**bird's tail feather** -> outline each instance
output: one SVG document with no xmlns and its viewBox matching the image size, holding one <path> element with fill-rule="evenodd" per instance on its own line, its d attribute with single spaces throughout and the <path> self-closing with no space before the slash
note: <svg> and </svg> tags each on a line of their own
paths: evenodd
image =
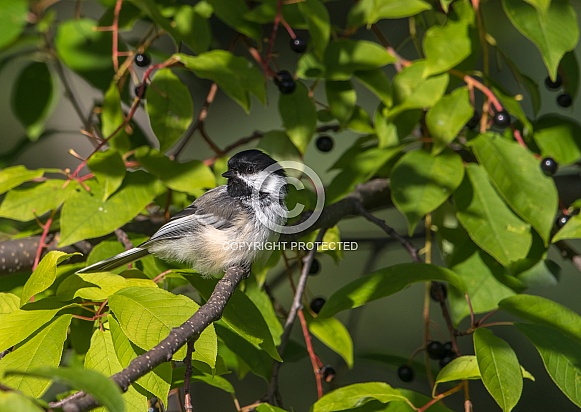
<svg viewBox="0 0 581 412">
<path fill-rule="evenodd" d="M 88 266 L 76 272 L 79 273 L 96 272 L 109 271 L 132 262 L 149 254 L 148 250 L 144 248 L 136 247 L 121 253 L 115 256 L 98 262 Z"/>
</svg>

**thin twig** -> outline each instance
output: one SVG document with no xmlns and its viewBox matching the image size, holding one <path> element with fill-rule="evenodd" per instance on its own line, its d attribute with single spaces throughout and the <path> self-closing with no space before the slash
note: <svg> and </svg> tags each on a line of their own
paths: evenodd
<svg viewBox="0 0 581 412">
<path fill-rule="evenodd" d="M 414 247 L 411 243 L 383 221 L 372 214 L 365 208 L 361 202 L 357 202 L 355 206 L 361 216 L 380 227 L 383 230 L 391 237 L 399 241 L 400 243 L 406 250 L 414 262 L 421 262 L 419 255 L 418 249 Z"/>
<path fill-rule="evenodd" d="M 302 306 L 302 298 L 306 285 L 310 268 L 317 251 L 317 248 L 312 248 L 303 259 L 304 264 L 296 287 L 296 290 L 290 310 L 284 326 L 284 330 L 281 338 L 281 342 L 278 348 L 278 354 L 282 357 L 289 339 L 292 328 L 297 316 L 298 312 Z M 273 366 L 273 370 L 271 376 L 267 398 L 270 402 L 274 402 L 278 397 L 278 379 L 281 363 L 276 362 Z M 320 229 L 314 244 L 321 242 L 328 228 L 324 227 Z"/>
<path fill-rule="evenodd" d="M 191 400 L 190 385 L 191 377 L 193 372 L 192 365 L 192 358 L 194 347 L 194 341 L 188 341 L 187 346 L 187 351 L 186 356 L 184 360 L 185 367 L 184 384 L 184 407 L 187 412 L 192 412 L 193 408 Z"/>
</svg>

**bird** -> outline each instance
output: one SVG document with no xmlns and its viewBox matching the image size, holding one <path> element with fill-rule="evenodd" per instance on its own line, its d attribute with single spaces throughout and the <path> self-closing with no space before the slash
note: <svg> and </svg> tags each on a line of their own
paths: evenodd
<svg viewBox="0 0 581 412">
<path fill-rule="evenodd" d="M 216 276 L 232 267 L 239 266 L 249 271 L 252 263 L 262 254 L 260 245 L 266 242 L 274 242 L 279 237 L 276 229 L 286 223 L 287 209 L 285 203 L 287 188 L 286 175 L 280 164 L 267 154 L 257 149 L 249 149 L 237 153 L 228 160 L 228 170 L 221 175 L 227 179 L 227 184 L 207 191 L 186 208 L 175 215 L 146 241 L 138 246 L 81 269 L 76 273 L 86 273 L 110 271 L 151 254 L 165 260 L 189 264 L 204 277 Z"/>
</svg>

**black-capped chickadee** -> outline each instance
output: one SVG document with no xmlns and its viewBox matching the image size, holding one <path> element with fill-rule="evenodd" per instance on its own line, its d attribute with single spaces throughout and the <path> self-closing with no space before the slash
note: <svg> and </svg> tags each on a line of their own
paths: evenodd
<svg viewBox="0 0 581 412">
<path fill-rule="evenodd" d="M 256 259 L 260 248 L 256 246 L 265 242 L 276 240 L 278 234 L 273 229 L 285 224 L 287 211 L 284 201 L 286 194 L 286 174 L 276 161 L 261 151 L 252 149 L 240 152 L 229 159 L 227 171 L 221 175 L 228 179 L 227 185 L 220 186 L 206 192 L 185 209 L 175 215 L 148 240 L 140 245 L 108 259 L 98 262 L 78 271 L 77 273 L 109 271 L 150 254 L 164 259 L 191 264 L 195 269 L 205 276 L 218 274 L 234 266 L 242 266 L 249 269 L 252 262 Z M 234 242 L 238 247 L 230 247 Z"/>
</svg>

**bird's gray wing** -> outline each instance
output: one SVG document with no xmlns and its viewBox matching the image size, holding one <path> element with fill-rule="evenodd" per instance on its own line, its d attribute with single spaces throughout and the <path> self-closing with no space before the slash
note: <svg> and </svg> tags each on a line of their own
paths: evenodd
<svg viewBox="0 0 581 412">
<path fill-rule="evenodd" d="M 146 247 L 153 242 L 161 240 L 166 240 L 179 238 L 190 235 L 194 235 L 205 226 L 211 226 L 217 229 L 224 230 L 233 226 L 233 221 L 241 207 L 238 201 L 227 195 L 226 190 L 226 186 L 221 186 L 207 192 L 182 211 L 178 213 L 173 217 L 164 225 L 147 241 L 140 246 Z"/>
</svg>

